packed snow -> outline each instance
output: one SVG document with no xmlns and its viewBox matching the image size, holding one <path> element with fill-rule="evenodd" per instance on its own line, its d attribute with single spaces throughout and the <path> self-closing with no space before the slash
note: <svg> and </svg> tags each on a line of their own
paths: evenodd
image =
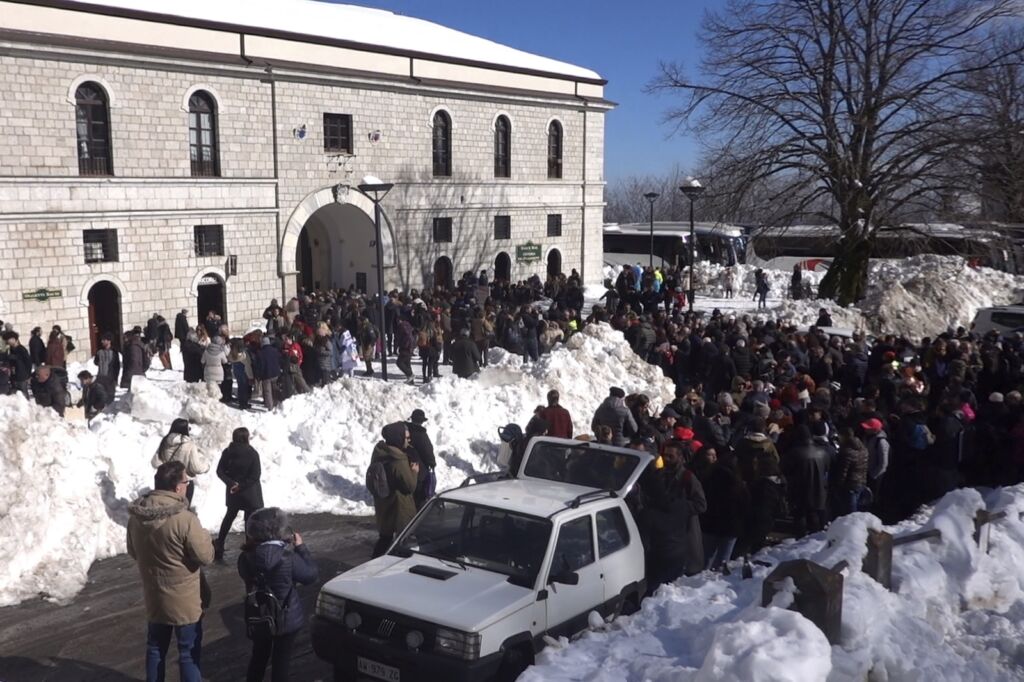
<svg viewBox="0 0 1024 682">
<path fill-rule="evenodd" d="M 40 408 L 18 396 L 0 397 L 0 486 L 0 534 L 8 543 L 0 557 L 0 607 L 40 595 L 59 600 L 71 599 L 84 584 L 92 561 L 124 552 L 128 502 L 152 485 L 151 459 L 172 418 L 188 417 L 200 452 L 208 458 L 212 471 L 196 478 L 195 507 L 205 528 L 216 530 L 224 511 L 224 487 L 213 470 L 235 427 L 247 426 L 261 458 L 264 501 L 292 512 L 371 513 L 370 500 L 363 483 L 369 456 L 384 424 L 407 419 L 414 408 L 423 408 L 438 457 L 438 489 L 455 486 L 470 474 L 496 469 L 497 428 L 513 421 L 524 425 L 551 388 L 559 390 L 562 404 L 574 415 L 579 433 L 588 431 L 590 418 L 610 386 L 647 393 L 658 406 L 673 399 L 673 384 L 632 352 L 621 336 L 606 325 L 591 326 L 531 365 L 498 349 L 491 352 L 491 364 L 474 381 L 448 377 L 420 386 L 348 378 L 289 400 L 273 412 L 245 412 L 228 407 L 208 395 L 204 384 L 184 384 L 178 371 L 152 370 L 131 395 L 119 398 L 112 412 L 86 423 L 61 420 L 52 410 Z"/>
<path fill-rule="evenodd" d="M 209 22 L 318 37 L 380 47 L 533 70 L 587 79 L 600 79 L 599 75 L 591 70 L 525 52 L 428 21 L 384 10 L 354 5 L 308 0 L 179 0 L 172 3 L 155 3 L 151 0 L 78 0 L 85 4 L 167 15 Z"/>
<path fill-rule="evenodd" d="M 572 644 L 545 649 L 536 665 L 521 678 L 522 682 L 585 680 L 600 682 L 677 682 L 713 680 L 839 682 L 918 680 L 957 682 L 1019 680 L 1024 669 L 1024 576 L 1019 567 L 1024 564 L 1024 485 L 983 495 L 972 489 L 954 491 L 913 519 L 887 530 L 897 535 L 923 529 L 939 528 L 943 538 L 896 547 L 893 558 L 893 589 L 892 593 L 860 571 L 868 528 L 882 528 L 877 518 L 862 512 L 839 519 L 825 532 L 797 541 L 788 541 L 755 557 L 771 566 L 754 565 L 754 580 L 743 580 L 738 569 L 728 576 L 706 572 L 662 587 L 635 615 L 619 619 L 600 631 L 588 632 Z M 802 615 L 779 608 L 792 598 L 784 589 L 768 609 L 760 606 L 762 580 L 776 564 L 794 558 L 806 558 L 829 567 L 845 559 L 841 642 L 830 647 L 823 634 Z M 973 537 L 975 511 L 984 508 L 1009 510 L 1007 517 L 992 524 L 988 553 L 980 550 Z"/>
<path fill-rule="evenodd" d="M 734 265 L 739 285 L 732 299 L 725 299 L 725 267 L 709 263 L 699 263 L 695 272 L 696 302 L 698 308 L 704 310 L 716 308 L 736 314 L 771 315 L 804 328 L 816 321 L 820 308 L 826 308 L 833 319 L 833 326 L 855 329 L 876 335 L 887 334 L 901 335 L 916 341 L 959 326 L 969 327 L 979 309 L 1022 302 L 1024 298 L 1024 277 L 984 267 L 970 267 L 964 258 L 926 254 L 899 260 L 875 260 L 870 264 L 866 296 L 858 305 L 845 308 L 831 301 L 812 298 L 793 300 L 789 298 L 791 271 L 764 269 L 770 285 L 767 310 L 757 311 L 753 301 L 755 265 Z M 825 273 L 804 271 L 803 279 L 815 293 Z M 614 280 L 620 269 L 610 266 L 605 268 L 605 277 Z M 596 298 L 602 293 L 588 288 L 587 295 Z M 684 270 L 684 281 L 689 271 Z"/>
</svg>

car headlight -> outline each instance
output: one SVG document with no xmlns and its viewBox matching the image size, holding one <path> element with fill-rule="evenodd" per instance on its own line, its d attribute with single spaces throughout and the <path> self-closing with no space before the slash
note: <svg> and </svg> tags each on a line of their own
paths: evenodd
<svg viewBox="0 0 1024 682">
<path fill-rule="evenodd" d="M 436 631 L 435 644 L 435 651 L 467 660 L 474 660 L 480 657 L 480 633 L 469 633 L 441 628 Z"/>
<path fill-rule="evenodd" d="M 424 636 L 419 630 L 413 630 L 408 632 L 405 639 L 407 647 L 413 650 L 417 650 L 424 643 Z"/>
<path fill-rule="evenodd" d="M 316 615 L 339 623 L 343 622 L 346 602 L 345 599 L 321 590 L 317 597 L 316 608 Z"/>
</svg>

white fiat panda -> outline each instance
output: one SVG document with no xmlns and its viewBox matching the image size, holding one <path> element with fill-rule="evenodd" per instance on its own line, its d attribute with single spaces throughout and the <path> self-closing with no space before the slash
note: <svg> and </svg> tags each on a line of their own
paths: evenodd
<svg viewBox="0 0 1024 682">
<path fill-rule="evenodd" d="M 648 453 L 572 440 L 539 438 L 532 440 L 516 478 L 475 482 L 476 477 L 432 499 L 399 536 L 387 554 L 341 574 L 325 584 L 319 595 L 312 629 L 315 654 L 334 665 L 335 681 L 371 680 L 375 682 L 514 680 L 531 662 L 547 636 L 572 636 L 586 629 L 592 610 L 605 617 L 637 609 L 645 590 L 644 554 L 638 531 L 624 498 L 653 459 Z"/>
</svg>

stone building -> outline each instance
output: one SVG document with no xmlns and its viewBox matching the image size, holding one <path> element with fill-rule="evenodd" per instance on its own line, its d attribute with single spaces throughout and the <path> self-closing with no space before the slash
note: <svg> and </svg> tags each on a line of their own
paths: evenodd
<svg viewBox="0 0 1024 682">
<path fill-rule="evenodd" d="M 368 175 L 395 186 L 381 201 L 384 288 L 413 288 L 456 279 L 465 271 L 485 269 L 493 276 L 512 279 L 577 268 L 588 283 L 600 279 L 603 199 L 604 114 L 613 105 L 602 97 L 604 81 L 592 71 L 505 47 L 431 23 L 378 10 L 301 0 L 181 0 L 159 5 L 143 0 L 0 0 L 0 84 L 6 99 L 0 110 L 0 229 L 4 274 L 0 282 L 0 317 L 20 330 L 60 323 L 88 353 L 101 332 L 118 333 L 159 313 L 168 317 L 185 308 L 193 325 L 212 308 L 237 331 L 258 319 L 271 298 L 288 299 L 299 287 L 378 289 L 373 200 L 358 187 Z"/>
</svg>

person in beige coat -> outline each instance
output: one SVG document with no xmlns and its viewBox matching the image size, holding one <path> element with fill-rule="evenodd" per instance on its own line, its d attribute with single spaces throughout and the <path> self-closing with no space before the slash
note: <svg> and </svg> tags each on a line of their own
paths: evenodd
<svg viewBox="0 0 1024 682">
<path fill-rule="evenodd" d="M 167 435 L 163 436 L 151 463 L 154 468 L 158 468 L 162 464 L 172 461 L 178 461 L 185 465 L 186 475 L 191 479 L 209 471 L 210 463 L 200 455 L 194 442 L 190 437 L 188 419 L 178 418 L 173 421 Z M 190 480 L 186 492 L 186 498 L 191 506 L 195 485 L 194 480 Z"/>
<path fill-rule="evenodd" d="M 184 682 L 201 682 L 200 664 L 202 633 L 201 567 L 210 564 L 214 557 L 213 543 L 194 513 L 189 510 L 185 492 L 189 481 L 184 464 L 178 460 L 160 465 L 154 478 L 154 490 L 134 501 L 129 507 L 129 519 L 127 531 L 127 552 L 137 562 L 143 586 L 148 625 L 146 660 L 147 682 L 165 680 L 165 663 L 172 633 L 176 636 L 179 655 L 180 679 Z"/>
</svg>

